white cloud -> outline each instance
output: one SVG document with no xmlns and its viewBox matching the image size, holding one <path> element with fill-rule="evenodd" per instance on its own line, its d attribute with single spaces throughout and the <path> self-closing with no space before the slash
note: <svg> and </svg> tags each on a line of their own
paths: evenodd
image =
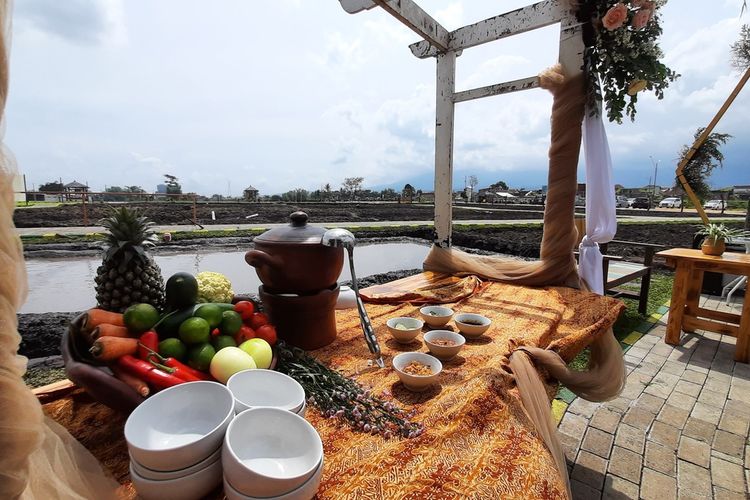
<svg viewBox="0 0 750 500">
<path fill-rule="evenodd" d="M 464 9 L 461 3 L 452 3 L 445 8 L 435 12 L 434 17 L 441 25 L 449 31 L 453 31 L 463 26 Z"/>
<path fill-rule="evenodd" d="M 334 32 L 327 35 L 326 40 L 326 45 L 322 52 L 310 54 L 310 59 L 315 63 L 327 69 L 334 71 L 350 71 L 359 68 L 366 60 L 365 52 L 362 48 L 362 43 L 359 37 L 347 39 L 341 32 Z"/>
<path fill-rule="evenodd" d="M 124 17 L 124 6 L 122 0 L 26 0 L 15 3 L 14 20 L 24 28 L 60 38 L 78 44 L 103 44 L 122 45 L 127 41 L 127 34 Z"/>
</svg>

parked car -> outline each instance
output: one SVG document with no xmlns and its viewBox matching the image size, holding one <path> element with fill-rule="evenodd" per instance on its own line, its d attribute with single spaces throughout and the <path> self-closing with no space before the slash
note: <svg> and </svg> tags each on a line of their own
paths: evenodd
<svg viewBox="0 0 750 500">
<path fill-rule="evenodd" d="M 627 198 L 628 206 L 632 208 L 636 198 Z"/>
<path fill-rule="evenodd" d="M 704 204 L 703 208 L 706 210 L 721 210 L 726 207 L 726 203 L 722 200 L 718 199 L 713 199 L 715 200 L 710 200 Z"/>
<path fill-rule="evenodd" d="M 660 201 L 658 206 L 661 208 L 681 208 L 681 199 L 674 197 L 668 197 Z"/>
<path fill-rule="evenodd" d="M 650 201 L 648 198 L 644 197 L 636 197 L 632 204 L 632 208 L 639 208 L 648 209 L 652 206 L 650 206 Z"/>
<path fill-rule="evenodd" d="M 621 196 L 616 196 L 616 207 L 619 208 L 628 208 L 630 205 L 627 197 Z"/>
</svg>

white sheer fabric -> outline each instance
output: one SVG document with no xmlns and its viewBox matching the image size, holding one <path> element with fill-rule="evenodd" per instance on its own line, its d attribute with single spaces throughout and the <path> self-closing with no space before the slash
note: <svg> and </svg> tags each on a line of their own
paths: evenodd
<svg viewBox="0 0 750 500">
<path fill-rule="evenodd" d="M 604 294 L 603 258 L 598 244 L 611 241 L 616 233 L 617 227 L 614 185 L 612 181 L 612 162 L 602 115 L 601 107 L 595 116 L 587 109 L 583 124 L 583 137 L 586 173 L 586 234 L 579 245 L 579 275 L 586 283 L 591 291 L 600 294 Z"/>
</svg>

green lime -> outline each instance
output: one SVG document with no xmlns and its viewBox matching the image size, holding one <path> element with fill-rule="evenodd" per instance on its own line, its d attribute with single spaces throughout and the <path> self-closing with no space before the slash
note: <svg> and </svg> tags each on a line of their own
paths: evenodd
<svg viewBox="0 0 750 500">
<path fill-rule="evenodd" d="M 221 323 L 219 327 L 222 335 L 228 335 L 232 336 L 236 334 L 239 330 L 243 324 L 242 318 L 240 314 L 234 311 L 224 311 L 222 314 L 222 318 Z"/>
<path fill-rule="evenodd" d="M 237 345 L 233 337 L 226 335 L 221 335 L 214 337 L 212 343 L 218 353 L 222 348 L 227 347 L 236 347 Z"/>
<path fill-rule="evenodd" d="M 191 347 L 188 352 L 188 365 L 195 369 L 204 371 L 209 369 L 211 361 L 216 353 L 215 348 L 209 343 L 203 343 Z"/>
<path fill-rule="evenodd" d="M 211 329 L 217 328 L 222 321 L 222 310 L 217 304 L 208 303 L 199 306 L 194 313 L 193 316 L 205 319 L 208 323 Z"/>
<path fill-rule="evenodd" d="M 146 303 L 133 304 L 124 311 L 123 319 L 125 326 L 133 333 L 141 333 L 150 329 L 159 321 L 160 315 L 156 308 L 150 304 Z"/>
<path fill-rule="evenodd" d="M 209 342 L 210 338 L 210 328 L 209 324 L 205 319 L 198 317 L 191 317 L 182 322 L 179 328 L 179 336 L 181 340 L 187 344 L 197 344 Z"/>
<path fill-rule="evenodd" d="M 172 357 L 180 361 L 184 361 L 187 353 L 187 348 L 183 342 L 176 338 L 169 338 L 162 341 L 158 344 L 159 352 L 163 357 Z"/>
</svg>

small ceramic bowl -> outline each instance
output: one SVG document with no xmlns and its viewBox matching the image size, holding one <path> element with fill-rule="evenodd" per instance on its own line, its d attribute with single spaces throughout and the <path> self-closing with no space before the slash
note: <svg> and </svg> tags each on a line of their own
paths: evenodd
<svg viewBox="0 0 750 500">
<path fill-rule="evenodd" d="M 275 500 L 300 500 L 313 498 L 317 492 L 321 481 L 324 464 L 322 459 L 312 477 L 296 489 L 284 494 L 276 496 L 271 498 Z M 224 492 L 228 500 L 269 500 L 268 497 L 255 497 L 244 495 L 234 488 L 224 475 Z"/>
<path fill-rule="evenodd" d="M 277 408 L 253 408 L 239 414 L 230 425 L 226 433 L 222 456 L 225 477 L 238 492 L 244 495 L 253 497 L 273 497 L 291 492 L 305 483 L 314 475 L 323 458 L 323 448 L 321 439 L 314 427 L 303 418 L 291 412 Z"/>
<path fill-rule="evenodd" d="M 446 360 L 455 357 L 465 344 L 465 337 L 449 330 L 434 330 L 427 333 L 423 336 L 424 340 L 427 345 L 430 352 L 436 357 L 443 360 Z M 439 345 L 439 341 L 447 341 L 453 343 L 453 345 Z"/>
<path fill-rule="evenodd" d="M 198 500 L 203 498 L 216 488 L 222 482 L 222 462 L 220 458 L 201 470 L 180 478 L 168 480 L 152 480 L 144 478 L 136 472 L 132 462 L 130 468 L 130 478 L 139 497 L 148 500 Z"/>
<path fill-rule="evenodd" d="M 404 344 L 408 344 L 417 337 L 424 325 L 423 321 L 418 319 L 406 317 L 390 318 L 386 323 L 389 331 L 397 342 Z"/>
<path fill-rule="evenodd" d="M 472 313 L 463 313 L 455 316 L 454 320 L 457 327 L 464 336 L 468 338 L 475 338 L 479 337 L 487 331 L 491 325 L 491 320 L 484 316 Z"/>
<path fill-rule="evenodd" d="M 178 385 L 168 388 L 149 397 L 130 414 L 124 428 L 124 434 L 130 454 L 140 465 L 155 471 L 174 471 L 190 467 L 200 462 L 213 453 L 221 444 L 230 421 L 234 418 L 234 397 L 228 388 L 218 382 L 198 381 Z"/>
<path fill-rule="evenodd" d="M 146 479 L 158 481 L 164 480 L 177 479 L 197 472 L 212 464 L 221 457 L 221 446 L 216 451 L 200 462 L 190 467 L 174 471 L 155 471 L 147 468 L 140 464 L 130 454 L 130 462 L 131 466 L 139 476 Z"/>
<path fill-rule="evenodd" d="M 436 382 L 439 374 L 442 370 L 442 364 L 436 357 L 420 352 L 405 352 L 395 356 L 392 361 L 392 365 L 397 374 L 404 385 L 408 389 L 415 392 L 421 392 L 427 389 L 431 385 Z M 431 370 L 431 375 L 415 375 L 404 372 L 404 370 L 411 362 L 417 362 L 429 366 Z"/>
<path fill-rule="evenodd" d="M 420 315 L 427 324 L 432 327 L 440 327 L 446 325 L 453 315 L 454 311 L 448 307 L 440 306 L 426 306 L 419 309 Z"/>
<path fill-rule="evenodd" d="M 275 407 L 296 413 L 302 406 L 305 400 L 305 393 L 303 388 L 296 380 L 280 372 L 269 370 L 250 369 L 241 371 L 231 376 L 227 382 L 227 386 L 234 396 L 235 402 L 235 413 L 239 413 L 254 407 Z"/>
<path fill-rule="evenodd" d="M 302 406 L 301 408 L 294 412 L 295 413 L 300 416 L 304 418 L 306 414 L 306 412 L 307 402 L 305 401 Z"/>
</svg>

